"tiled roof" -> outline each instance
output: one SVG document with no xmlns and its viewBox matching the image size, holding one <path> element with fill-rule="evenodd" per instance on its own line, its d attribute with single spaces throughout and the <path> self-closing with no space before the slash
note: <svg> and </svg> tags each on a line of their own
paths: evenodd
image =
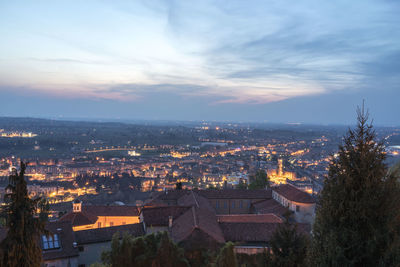
<svg viewBox="0 0 400 267">
<path fill-rule="evenodd" d="M 53 249 L 49 250 L 43 250 L 42 252 L 44 262 L 45 261 L 73 257 L 78 257 L 79 253 L 77 248 L 74 244 L 75 240 L 75 236 L 70 222 L 62 222 L 56 221 L 58 222 L 48 222 L 45 227 L 48 231 L 56 235 L 57 233 L 60 244 L 60 248 Z M 6 237 L 7 233 L 7 228 L 0 228 L 0 242 Z M 42 241 L 38 240 L 41 247 L 42 245 Z"/>
<path fill-rule="evenodd" d="M 139 216 L 139 211 L 138 207 L 134 206 L 120 206 L 92 205 L 94 206 L 88 205 L 82 205 L 82 209 L 84 213 L 89 213 L 96 216 Z"/>
<path fill-rule="evenodd" d="M 192 206 L 191 208 L 174 221 L 173 226 L 171 231 L 171 235 L 176 242 L 180 242 L 185 240 L 191 236 L 195 231 L 197 235 L 202 233 L 207 235 L 213 239 L 218 243 L 224 243 L 225 241 L 221 230 L 216 219 L 215 211 L 210 205 L 208 200 L 193 191 L 189 191 L 186 195 L 182 196 L 178 201 L 179 203 Z"/>
<path fill-rule="evenodd" d="M 58 222 L 50 222 L 46 224 L 46 229 L 52 233 L 57 234 L 61 243 L 59 249 L 43 250 L 43 260 L 47 261 L 48 260 L 52 260 L 62 258 L 74 257 L 78 257 L 79 254 L 78 249 L 73 243 L 75 242 L 75 238 L 71 223 L 69 222 L 62 222 L 56 221 Z"/>
<path fill-rule="evenodd" d="M 221 230 L 216 220 L 216 216 L 212 212 L 207 209 L 198 208 L 194 206 L 183 214 L 176 220 L 174 221 L 171 233 L 172 238 L 177 242 L 183 241 L 190 237 L 191 234 L 195 231 L 200 231 L 206 234 L 212 238 L 219 243 L 224 243 L 225 241 Z"/>
<path fill-rule="evenodd" d="M 142 209 L 141 213 L 145 222 L 147 227 L 154 226 L 168 226 L 169 218 L 169 216 L 172 216 L 174 221 L 191 207 L 179 206 L 163 206 L 161 207 L 146 207 Z"/>
<path fill-rule="evenodd" d="M 59 221 L 70 221 L 73 226 L 78 226 L 92 224 L 96 222 L 99 216 L 139 216 L 139 211 L 138 207 L 134 206 L 104 206 L 92 205 L 94 206 L 88 205 L 82 205 L 82 212 L 75 212 L 71 211 L 60 218 Z"/>
<path fill-rule="evenodd" d="M 162 200 L 176 200 L 188 192 L 190 190 L 171 190 L 169 191 L 165 191 L 160 193 L 155 197 Z"/>
<path fill-rule="evenodd" d="M 287 209 L 278 202 L 273 199 L 269 199 L 267 200 L 260 201 L 252 204 L 256 213 L 262 214 L 266 214 L 273 213 L 277 215 L 282 216 L 287 212 Z"/>
<path fill-rule="evenodd" d="M 269 189 L 264 190 L 264 189 L 251 190 L 243 189 L 220 189 L 216 190 L 194 190 L 192 191 L 208 199 L 268 199 L 272 198 L 271 190 Z M 168 191 L 162 192 L 155 197 L 155 198 L 163 200 L 176 200 L 180 198 L 190 192 L 190 190 L 172 190 Z"/>
<path fill-rule="evenodd" d="M 79 212 L 69 212 L 60 218 L 59 221 L 62 222 L 66 221 L 71 222 L 72 226 L 78 226 L 92 224 L 96 222 L 98 217 L 89 213 Z"/>
<path fill-rule="evenodd" d="M 241 189 L 222 189 L 220 190 L 197 190 L 198 193 L 202 196 L 208 199 L 268 199 L 272 198 L 271 190 L 269 189 L 266 190 L 262 189 L 253 190 Z"/>
<path fill-rule="evenodd" d="M 231 222 L 242 223 L 282 223 L 283 221 L 281 218 L 274 214 L 270 213 L 271 214 L 241 214 L 221 215 L 217 215 L 217 218 L 218 222 L 222 223 L 227 222 L 227 223 Z"/>
<path fill-rule="evenodd" d="M 276 230 L 281 224 L 279 223 L 220 223 L 220 226 L 223 232 L 226 241 L 239 242 L 269 242 L 273 234 Z M 297 224 L 297 230 L 303 233 L 309 233 L 311 229 L 310 224 Z"/>
<path fill-rule="evenodd" d="M 215 213 L 215 211 L 208 200 L 204 197 L 194 191 L 188 191 L 185 195 L 181 196 L 177 201 L 178 205 L 187 206 L 194 206 L 198 208 L 207 209 L 211 211 L 213 213 Z"/>
<path fill-rule="evenodd" d="M 111 227 L 99 228 L 79 231 L 75 232 L 76 240 L 78 244 L 85 244 L 94 243 L 107 242 L 111 240 L 113 235 L 118 231 L 121 235 L 126 232 L 134 236 L 141 236 L 145 234 L 142 222 L 137 224 L 131 224 Z"/>
<path fill-rule="evenodd" d="M 153 198 L 155 199 L 149 199 L 144 202 L 143 207 L 155 207 L 164 206 L 168 206 L 163 200 L 158 198 Z"/>
<path fill-rule="evenodd" d="M 273 188 L 273 190 L 287 199 L 291 201 L 302 203 L 315 203 L 315 199 L 312 196 L 290 184 L 284 184 Z"/>
</svg>

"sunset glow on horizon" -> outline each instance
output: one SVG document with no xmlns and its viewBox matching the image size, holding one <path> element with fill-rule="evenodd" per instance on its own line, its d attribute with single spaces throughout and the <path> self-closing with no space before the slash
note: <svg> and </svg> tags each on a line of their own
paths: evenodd
<svg viewBox="0 0 400 267">
<path fill-rule="evenodd" d="M 60 103 L 60 110 L 65 105 L 63 101 L 84 101 L 94 113 L 87 112 L 89 117 L 104 116 L 97 103 L 109 103 L 119 107 L 111 116 L 132 115 L 152 103 L 156 105 L 171 97 L 165 104 L 175 111 L 167 112 L 156 110 L 137 118 L 174 118 L 189 106 L 194 110 L 176 119 L 208 119 L 210 115 L 202 110 L 205 105 L 216 112 L 220 106 L 229 105 L 231 110 L 241 110 L 241 115 L 226 111 L 217 118 L 231 120 L 238 118 L 248 120 L 261 112 L 269 113 L 271 109 L 287 110 L 288 106 L 300 109 L 310 103 L 334 100 L 336 95 L 348 94 L 356 103 L 345 105 L 348 111 L 363 99 L 372 104 L 384 94 L 389 99 L 399 95 L 400 21 L 398 16 L 400 5 L 394 1 L 336 1 L 322 4 L 318 1 L 289 2 L 285 1 L 227 2 L 204 1 L 198 2 L 178 1 L 9 1 L 0 3 L 0 32 L 3 37 L 0 43 L 0 98 L 28 96 L 33 100 L 31 109 L 17 114 L 4 112 L 0 115 L 19 115 L 46 116 L 37 106 L 47 98 Z M 65 109 L 47 115 L 77 116 Z M 127 112 L 129 105 L 137 106 L 138 110 Z M 287 121 L 287 114 L 275 121 Z M 0 105 L 7 105 L 8 100 L 0 101 Z M 304 121 L 314 120 L 308 114 Z M 390 117 L 384 124 L 394 121 Z"/>
</svg>

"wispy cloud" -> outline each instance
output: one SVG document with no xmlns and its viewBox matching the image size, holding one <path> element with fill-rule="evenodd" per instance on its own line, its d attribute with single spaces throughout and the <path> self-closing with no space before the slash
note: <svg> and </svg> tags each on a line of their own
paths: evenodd
<svg viewBox="0 0 400 267">
<path fill-rule="evenodd" d="M 43 93 L 60 96 L 131 101 L 145 101 L 161 94 L 169 93 L 181 96 L 186 99 L 207 98 L 210 106 L 225 103 L 263 104 L 302 96 L 323 94 L 343 90 L 362 90 L 379 80 L 382 86 L 392 88 L 399 85 L 400 26 L 400 5 L 395 1 L 357 1 L 334 1 L 323 3 L 319 1 L 254 1 L 250 2 L 234 1 L 219 2 L 211 1 L 190 2 L 186 1 L 100 2 L 96 4 L 85 2 L 75 6 L 63 2 L 26 6 L 8 4 L 0 28 L 0 34 L 8 36 L 0 45 L 0 51 L 10 51 L 0 55 L 0 85 L 28 88 Z M 28 37 L 27 47 L 13 45 Z M 52 15 L 47 21 L 43 11 Z M 15 32 L 9 29 L 14 22 Z M 38 22 L 33 25 L 30 20 Z M 22 36 L 21 32 L 30 34 Z"/>
</svg>

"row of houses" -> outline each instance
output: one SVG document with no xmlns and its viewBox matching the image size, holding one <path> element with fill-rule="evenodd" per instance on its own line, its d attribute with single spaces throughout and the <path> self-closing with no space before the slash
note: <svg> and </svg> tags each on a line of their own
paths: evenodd
<svg viewBox="0 0 400 267">
<path fill-rule="evenodd" d="M 279 225 L 284 222 L 284 214 L 291 210 L 298 225 L 297 229 L 305 233 L 310 233 L 315 207 L 315 201 L 310 195 L 290 185 L 281 185 L 272 189 L 260 190 L 231 189 L 215 190 L 175 190 L 155 193 L 142 207 L 126 206 L 97 206 L 85 205 L 79 201 L 74 201 L 72 210 L 57 221 L 48 223 L 47 228 L 54 235 L 42 237 L 40 241 L 43 249 L 43 258 L 47 267 L 66 266 L 76 266 L 83 267 L 101 261 L 101 252 L 110 249 L 112 236 L 117 232 L 122 233 L 126 232 L 134 236 L 140 236 L 160 231 L 167 231 L 173 240 L 188 251 L 205 248 L 216 249 L 229 241 L 235 242 L 235 252 L 251 254 L 262 252 L 267 247 L 271 237 Z"/>
</svg>

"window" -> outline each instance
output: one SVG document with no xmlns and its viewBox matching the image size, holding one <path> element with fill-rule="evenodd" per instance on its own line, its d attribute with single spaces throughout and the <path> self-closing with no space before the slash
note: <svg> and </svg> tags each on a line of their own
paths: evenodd
<svg viewBox="0 0 400 267">
<path fill-rule="evenodd" d="M 217 200 L 216 203 L 216 207 L 218 210 L 219 206 L 219 200 Z"/>
<path fill-rule="evenodd" d="M 235 200 L 232 200 L 232 207 L 234 210 L 235 206 Z"/>
<path fill-rule="evenodd" d="M 55 249 L 60 248 L 60 244 L 59 239 L 57 234 L 53 234 L 55 235 L 45 236 L 47 235 L 42 235 L 43 247 L 44 250 Z"/>
<path fill-rule="evenodd" d="M 240 200 L 239 204 L 241 209 L 242 207 L 243 209 L 243 200 Z"/>
<path fill-rule="evenodd" d="M 98 228 L 101 228 L 101 222 L 98 222 L 98 226 L 97 224 Z"/>
<path fill-rule="evenodd" d="M 299 212 L 300 210 L 300 206 L 296 205 L 296 212 Z"/>
<path fill-rule="evenodd" d="M 227 201 L 224 201 L 224 208 L 227 208 Z"/>
</svg>

